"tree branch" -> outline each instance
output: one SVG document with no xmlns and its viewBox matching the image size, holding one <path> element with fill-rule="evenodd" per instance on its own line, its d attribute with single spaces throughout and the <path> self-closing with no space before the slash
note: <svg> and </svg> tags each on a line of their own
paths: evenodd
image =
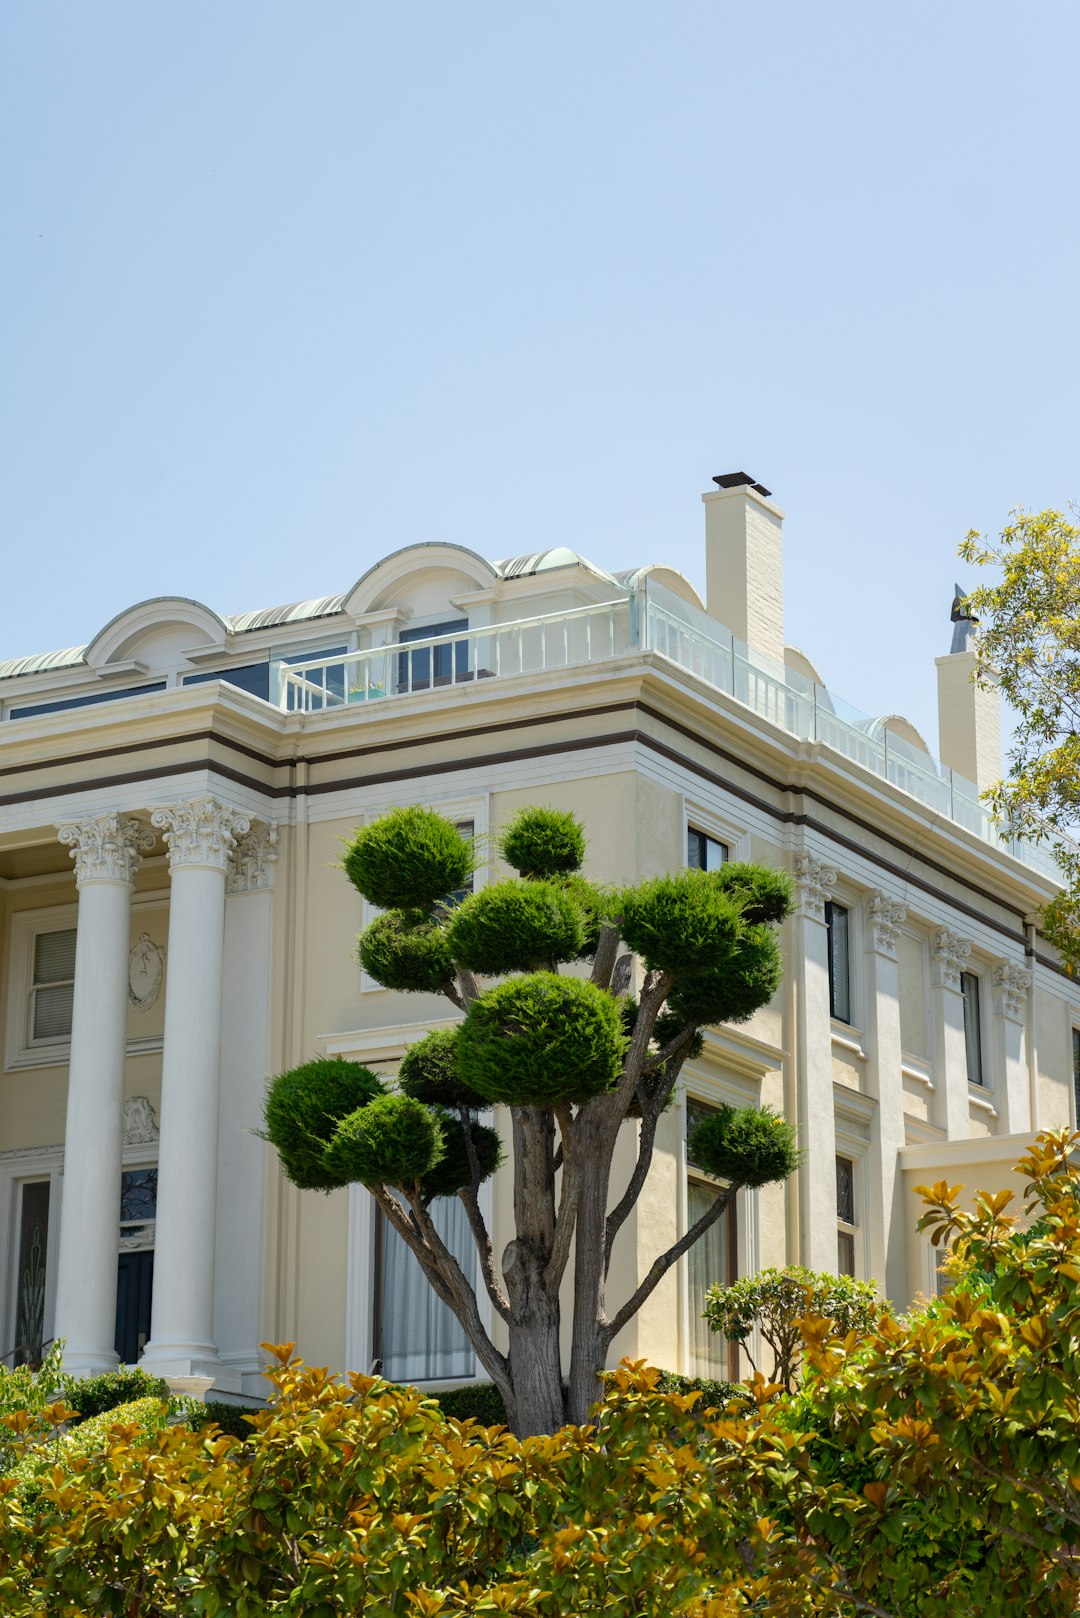
<svg viewBox="0 0 1080 1618">
<path fill-rule="evenodd" d="M 576 1223 L 582 1180 L 580 1163 L 573 1149 L 573 1132 L 572 1114 L 569 1105 L 563 1103 L 554 1109 L 560 1130 L 563 1165 L 559 1202 L 551 1251 L 543 1275 L 543 1285 L 550 1296 L 557 1294 L 568 1260 Z"/>
<path fill-rule="evenodd" d="M 496 1266 L 491 1239 L 479 1207 L 476 1191 L 471 1187 L 459 1190 L 458 1195 L 464 1206 L 477 1251 L 480 1269 L 488 1296 L 496 1312 L 504 1321 L 508 1321 L 510 1312 L 509 1303 L 501 1284 Z"/>
<path fill-rule="evenodd" d="M 625 1117 L 643 1069 L 656 1020 L 672 985 L 671 975 L 654 970 L 647 974 L 640 999 L 637 1019 L 623 1065 L 623 1071 L 612 1098 L 613 1111 L 619 1123 Z"/>
<path fill-rule="evenodd" d="M 596 986 L 606 990 L 611 986 L 613 972 L 615 967 L 620 937 L 618 928 L 606 923 L 601 929 L 596 952 L 594 958 L 591 980 Z"/>
<path fill-rule="evenodd" d="M 413 1253 L 436 1294 L 459 1320 L 480 1360 L 505 1399 L 513 1402 L 513 1388 L 507 1360 L 494 1346 L 480 1318 L 475 1294 L 456 1260 L 443 1243 L 418 1195 L 409 1196 L 409 1211 L 404 1207 L 386 1186 L 373 1186 L 371 1192 L 388 1221 Z"/>
<path fill-rule="evenodd" d="M 639 1287 L 608 1324 L 605 1331 L 605 1349 L 628 1321 L 633 1317 L 673 1265 L 721 1216 L 733 1200 L 739 1186 L 735 1182 L 722 1190 L 707 1210 L 673 1246 L 656 1259 Z"/>
<path fill-rule="evenodd" d="M 605 1277 L 609 1270 L 615 1238 L 641 1193 L 651 1166 L 659 1117 L 666 1106 L 681 1072 L 686 1054 L 698 1031 L 696 1027 L 690 1026 L 682 1031 L 650 1061 L 643 1068 L 642 1079 L 653 1071 L 663 1073 L 663 1078 L 650 1096 L 643 1096 L 643 1083 L 639 1080 L 637 1092 L 642 1104 L 642 1115 L 638 1155 L 634 1170 L 622 1198 L 608 1216 L 605 1229 Z"/>
</svg>

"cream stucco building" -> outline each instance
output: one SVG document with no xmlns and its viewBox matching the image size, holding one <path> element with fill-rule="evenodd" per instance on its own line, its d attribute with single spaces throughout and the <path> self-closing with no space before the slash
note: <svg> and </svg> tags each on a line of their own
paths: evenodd
<svg viewBox="0 0 1080 1618">
<path fill-rule="evenodd" d="M 0 1351 L 12 1362 L 62 1334 L 72 1366 L 91 1371 L 140 1357 L 167 1375 L 210 1375 L 223 1394 L 258 1393 L 261 1340 L 294 1340 L 312 1362 L 446 1381 L 475 1369 L 453 1326 L 431 1309 L 365 1193 L 301 1194 L 284 1182 L 257 1129 L 266 1076 L 318 1054 L 344 1054 L 391 1073 L 405 1045 L 447 1018 L 446 1002 L 394 995 L 365 980 L 353 954 L 365 907 L 337 868 L 342 841 L 361 820 L 405 801 L 431 804 L 483 837 L 532 801 L 576 809 L 590 834 L 589 874 L 615 884 L 691 863 L 753 857 L 794 872 L 800 908 L 784 928 L 785 984 L 749 1024 L 712 1031 L 663 1127 L 656 1167 L 617 1248 L 610 1293 L 618 1298 L 714 1190 L 685 1157 L 686 1118 L 697 1107 L 760 1099 L 796 1118 L 805 1160 L 789 1185 L 746 1195 L 706 1248 L 676 1267 L 614 1347 L 678 1370 L 723 1371 L 727 1362 L 699 1328 L 697 1300 L 706 1281 L 791 1259 L 874 1278 L 901 1304 L 936 1284 L 931 1251 L 914 1230 L 921 1181 L 998 1184 L 1035 1128 L 1073 1122 L 1080 997 L 1038 932 L 1037 911 L 1055 889 L 1045 852 L 1012 846 L 990 826 L 977 794 L 999 770 L 996 698 L 971 686 L 969 650 L 939 659 L 942 765 L 904 718 L 869 718 L 828 691 L 806 656 L 783 643 L 782 513 L 762 486 L 734 473 L 705 495 L 705 598 L 663 564 L 611 576 L 564 548 L 496 564 L 453 544 L 422 543 L 375 562 L 347 593 L 229 619 L 190 599 L 158 599 L 127 608 L 82 647 L 0 664 L 0 912 L 3 1066 L 0 1082 Z M 497 1252 L 509 1237 L 510 1187 L 504 1171 L 488 1194 Z"/>
</svg>

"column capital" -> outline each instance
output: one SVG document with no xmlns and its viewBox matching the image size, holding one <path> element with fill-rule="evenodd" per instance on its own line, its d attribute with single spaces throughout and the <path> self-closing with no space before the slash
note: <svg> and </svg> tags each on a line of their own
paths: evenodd
<svg viewBox="0 0 1080 1618">
<path fill-rule="evenodd" d="M 870 893 L 865 902 L 867 950 L 890 959 L 896 959 L 896 946 L 900 929 L 907 916 L 906 907 L 889 899 L 885 894 L 878 890 Z"/>
<path fill-rule="evenodd" d="M 250 822 L 247 816 L 208 796 L 155 809 L 151 815 L 151 824 L 162 831 L 169 850 L 169 861 L 172 872 L 184 867 L 202 867 L 226 871 L 238 837 L 249 831 Z"/>
<path fill-rule="evenodd" d="M 153 847 L 155 839 L 152 832 L 137 821 L 115 812 L 110 812 L 98 816 L 60 824 L 57 829 L 59 841 L 69 846 L 75 865 L 77 887 L 92 882 L 131 883 L 141 860 L 141 855 Z"/>
<path fill-rule="evenodd" d="M 993 979 L 995 990 L 996 1008 L 1000 1015 L 1016 1022 L 1023 1022 L 1024 1018 L 1027 992 L 1032 984 L 1032 973 L 1007 958 L 1003 958 L 994 964 Z"/>
<path fill-rule="evenodd" d="M 946 928 L 936 930 L 933 937 L 933 958 L 935 982 L 943 987 L 958 990 L 960 986 L 960 977 L 972 952 L 971 941 L 963 938 Z"/>
<path fill-rule="evenodd" d="M 824 905 L 831 897 L 837 881 L 837 872 L 811 854 L 804 852 L 796 856 L 795 866 L 796 912 L 818 921 L 824 922 Z"/>
<path fill-rule="evenodd" d="M 278 857 L 277 845 L 278 829 L 274 823 L 258 826 L 238 836 L 229 861 L 226 890 L 229 895 L 269 890 L 273 887 L 274 867 Z"/>
</svg>

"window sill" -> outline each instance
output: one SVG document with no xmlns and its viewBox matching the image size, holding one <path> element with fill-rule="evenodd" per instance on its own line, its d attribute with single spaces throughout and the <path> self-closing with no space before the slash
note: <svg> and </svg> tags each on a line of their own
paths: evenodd
<svg viewBox="0 0 1080 1618">
<path fill-rule="evenodd" d="M 938 1088 L 928 1074 L 903 1062 L 901 1068 L 902 1079 L 909 1079 L 925 1087 L 929 1092 L 933 1093 Z"/>
<path fill-rule="evenodd" d="M 970 1106 L 987 1113 L 993 1118 L 997 1118 L 999 1114 L 990 1097 L 981 1089 L 977 1089 L 969 1084 L 968 1094 Z"/>
<path fill-rule="evenodd" d="M 863 1039 L 862 1031 L 848 1024 L 840 1023 L 834 1018 L 831 1025 L 831 1038 L 833 1043 L 865 1060 L 866 1054 Z"/>
<path fill-rule="evenodd" d="M 70 1041 L 46 1047 L 24 1048 L 9 1057 L 5 1065 L 5 1071 L 11 1072 L 47 1068 L 66 1068 L 70 1065 L 71 1053 Z M 163 1037 L 159 1035 L 144 1038 L 127 1040 L 126 1053 L 128 1057 L 157 1052 L 163 1050 Z"/>
</svg>

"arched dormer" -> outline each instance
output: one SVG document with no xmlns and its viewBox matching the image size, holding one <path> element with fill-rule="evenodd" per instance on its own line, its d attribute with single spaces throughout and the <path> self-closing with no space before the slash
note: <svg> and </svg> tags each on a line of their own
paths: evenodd
<svg viewBox="0 0 1080 1618">
<path fill-rule="evenodd" d="M 915 725 L 901 714 L 891 714 L 875 719 L 867 732 L 873 739 L 879 739 L 887 732 L 890 746 L 898 742 L 902 744 L 902 749 L 915 756 L 927 755 L 932 764 L 933 756 L 929 746 Z"/>
<path fill-rule="evenodd" d="M 228 627 L 221 617 L 203 604 L 186 598 L 160 597 L 141 602 L 119 613 L 102 628 L 85 649 L 85 662 L 100 673 L 107 673 L 110 666 L 136 662 L 152 670 L 174 668 L 183 661 L 187 649 L 222 644 L 228 639 Z"/>
<path fill-rule="evenodd" d="M 704 612 L 706 608 L 695 587 L 682 572 L 665 564 L 653 563 L 625 572 L 619 572 L 614 576 L 630 590 L 643 578 L 651 579 L 686 603 Z"/>
<path fill-rule="evenodd" d="M 344 612 L 356 617 L 380 611 L 397 610 L 418 619 L 444 615 L 451 609 L 454 597 L 491 589 L 497 581 L 496 571 L 486 560 L 467 548 L 446 542 L 430 542 L 402 548 L 369 568 L 344 597 Z"/>
</svg>

